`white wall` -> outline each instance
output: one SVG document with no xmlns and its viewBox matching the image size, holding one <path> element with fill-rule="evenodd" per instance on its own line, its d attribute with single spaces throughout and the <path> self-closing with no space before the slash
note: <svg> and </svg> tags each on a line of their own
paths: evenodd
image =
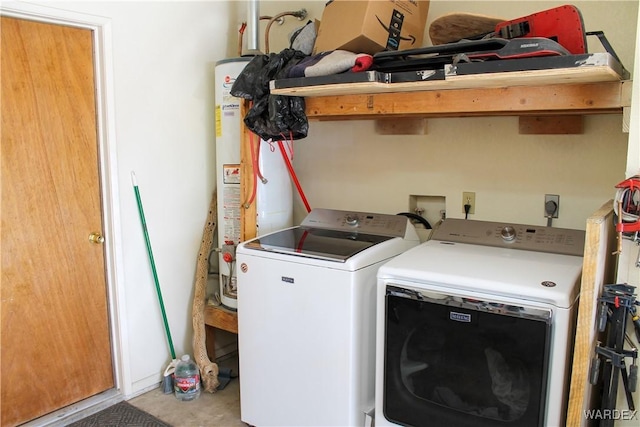
<svg viewBox="0 0 640 427">
<path fill-rule="evenodd" d="M 640 79 L 635 78 L 633 82 L 632 99 L 632 104 L 630 110 L 629 141 L 629 147 L 627 157 L 626 177 L 629 177 L 640 174 Z M 635 41 L 635 50 L 634 69 L 639 71 L 640 67 L 640 15 L 637 21 L 637 27 Z"/>
<path fill-rule="evenodd" d="M 215 62 L 225 57 L 224 34 L 228 31 L 227 2 L 190 2 L 120 2 L 71 4 L 64 6 L 80 11 L 106 16 L 112 19 L 115 104 L 120 196 L 124 281 L 123 285 L 126 298 L 126 320 L 131 383 L 128 394 L 158 383 L 161 373 L 171 360 L 129 174 L 135 170 L 142 199 L 160 285 L 177 356 L 192 352 L 191 308 L 197 255 L 215 182 L 215 147 L 213 87 Z"/>
</svg>

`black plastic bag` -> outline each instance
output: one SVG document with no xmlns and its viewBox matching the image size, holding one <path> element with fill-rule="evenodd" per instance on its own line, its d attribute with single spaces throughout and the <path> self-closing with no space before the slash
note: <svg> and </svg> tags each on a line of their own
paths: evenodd
<svg viewBox="0 0 640 427">
<path fill-rule="evenodd" d="M 294 140 L 306 137 L 308 132 L 308 121 L 305 112 L 305 103 L 303 97 L 275 95 L 270 95 L 269 82 L 277 79 L 286 78 L 288 70 L 307 56 L 303 52 L 292 49 L 285 49 L 281 53 L 255 56 L 245 67 L 236 79 L 230 91 L 231 95 L 253 101 L 252 105 L 243 120 L 247 128 L 265 140 Z"/>
</svg>

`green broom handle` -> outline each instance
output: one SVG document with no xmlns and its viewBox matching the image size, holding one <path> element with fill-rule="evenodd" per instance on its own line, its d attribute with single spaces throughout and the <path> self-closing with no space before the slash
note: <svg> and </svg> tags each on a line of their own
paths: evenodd
<svg viewBox="0 0 640 427">
<path fill-rule="evenodd" d="M 131 172 L 132 180 L 136 199 L 140 218 L 146 243 L 147 250 L 152 270 L 159 303 L 161 310 L 165 329 L 170 348 L 172 359 L 176 359 L 176 357 L 171 335 L 164 305 L 161 290 L 159 283 L 150 240 L 145 218 L 143 207 L 137 183 L 134 172 Z"/>
</svg>

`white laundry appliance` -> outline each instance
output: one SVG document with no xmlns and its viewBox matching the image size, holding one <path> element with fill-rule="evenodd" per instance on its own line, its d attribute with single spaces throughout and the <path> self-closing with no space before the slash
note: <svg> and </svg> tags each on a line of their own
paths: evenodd
<svg viewBox="0 0 640 427">
<path fill-rule="evenodd" d="M 584 231 L 494 222 L 446 219 L 429 240 L 386 263 L 378 271 L 377 345 L 375 426 L 439 426 L 474 427 L 511 425 L 521 427 L 561 426 L 565 424 L 569 375 L 584 248 Z"/>
<path fill-rule="evenodd" d="M 363 426 L 366 411 L 373 409 L 375 386 L 376 273 L 380 265 L 419 243 L 419 238 L 413 226 L 405 216 L 323 209 L 313 209 L 300 225 L 265 235 L 241 244 L 237 251 L 238 282 L 239 366 L 241 418 L 247 424 L 259 426 Z"/>
</svg>

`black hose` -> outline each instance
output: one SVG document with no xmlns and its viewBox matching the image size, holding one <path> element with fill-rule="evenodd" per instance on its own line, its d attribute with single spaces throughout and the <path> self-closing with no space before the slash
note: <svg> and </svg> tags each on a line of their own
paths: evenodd
<svg viewBox="0 0 640 427">
<path fill-rule="evenodd" d="M 421 216 L 417 214 L 409 212 L 401 212 L 396 215 L 400 215 L 405 216 L 418 222 L 419 222 L 424 225 L 426 229 L 432 229 L 432 227 L 428 220 Z"/>
</svg>

